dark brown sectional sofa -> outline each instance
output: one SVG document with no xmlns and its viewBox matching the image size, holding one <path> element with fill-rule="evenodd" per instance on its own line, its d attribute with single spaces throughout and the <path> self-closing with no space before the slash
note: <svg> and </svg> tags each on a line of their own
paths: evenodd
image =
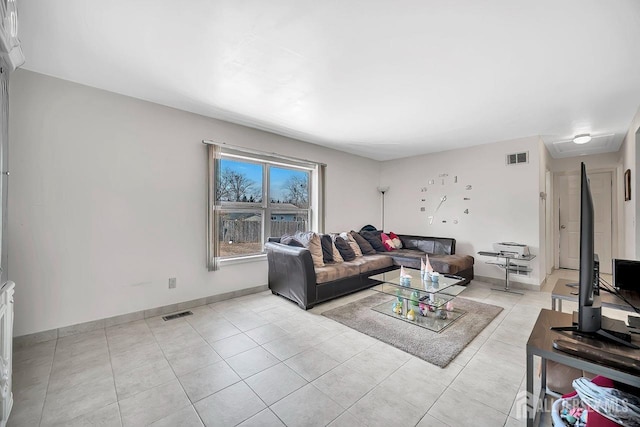
<svg viewBox="0 0 640 427">
<path fill-rule="evenodd" d="M 472 256 L 455 254 L 455 239 L 402 235 L 398 235 L 403 244 L 403 248 L 388 252 L 379 252 L 375 254 L 361 256 L 352 261 L 331 264 L 327 264 L 323 267 L 314 267 L 311 255 L 308 249 L 281 244 L 279 238 L 270 238 L 265 245 L 268 260 L 269 274 L 269 287 L 273 293 L 292 300 L 304 309 L 308 309 L 319 303 L 369 287 L 379 283 L 369 277 L 376 274 L 397 269 L 403 266 L 420 269 L 420 259 L 429 253 L 429 260 L 435 271 L 446 274 L 452 274 L 463 278 L 466 286 L 473 278 L 473 268 L 474 260 Z"/>
</svg>

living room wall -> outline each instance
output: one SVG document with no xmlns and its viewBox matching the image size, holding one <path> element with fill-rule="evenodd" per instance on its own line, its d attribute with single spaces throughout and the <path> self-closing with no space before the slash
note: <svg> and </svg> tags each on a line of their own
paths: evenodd
<svg viewBox="0 0 640 427">
<path fill-rule="evenodd" d="M 494 242 L 512 241 L 529 245 L 531 252 L 539 256 L 530 263 L 532 270 L 530 276 L 514 276 L 512 280 L 536 287 L 544 280 L 544 246 L 540 240 L 540 193 L 541 171 L 545 169 L 540 137 L 531 137 L 385 162 L 382 165 L 380 183 L 391 187 L 385 196 L 385 230 L 401 233 L 457 238 L 457 253 L 475 256 L 475 275 L 498 279 L 504 279 L 504 271 L 484 262 L 494 259 L 477 255 L 478 251 L 491 250 Z M 529 152 L 529 163 L 506 166 L 505 157 L 508 153 Z M 435 209 L 444 194 L 448 197 L 434 215 Z M 431 225 L 428 217 L 433 215 L 434 219 Z M 468 184 L 472 186 L 470 190 L 465 189 Z"/>
<path fill-rule="evenodd" d="M 15 299 L 15 336 L 22 335 L 267 284 L 266 261 L 224 266 L 220 271 L 208 272 L 206 266 L 207 158 L 203 138 L 311 160 L 327 164 L 325 208 L 325 229 L 333 231 L 356 229 L 379 218 L 380 206 L 378 192 L 379 162 L 249 128 L 205 117 L 20 69 L 12 76 L 10 88 L 10 174 L 8 210 L 9 278 L 17 283 Z M 177 289 L 168 290 L 168 277 L 177 277 Z"/>
</svg>

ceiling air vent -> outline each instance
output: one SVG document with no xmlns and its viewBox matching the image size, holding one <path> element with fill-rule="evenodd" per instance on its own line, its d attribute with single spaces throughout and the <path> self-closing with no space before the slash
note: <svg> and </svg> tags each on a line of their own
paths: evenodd
<svg viewBox="0 0 640 427">
<path fill-rule="evenodd" d="M 528 163 L 528 152 L 520 152 L 522 153 L 507 154 L 506 157 L 506 164 L 509 165 L 513 165 L 517 164 Z"/>
</svg>

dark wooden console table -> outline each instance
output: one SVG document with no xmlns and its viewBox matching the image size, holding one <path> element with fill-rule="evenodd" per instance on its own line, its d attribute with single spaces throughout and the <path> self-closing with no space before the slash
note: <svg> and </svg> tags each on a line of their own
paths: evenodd
<svg viewBox="0 0 640 427">
<path fill-rule="evenodd" d="M 546 309 L 542 309 L 534 326 L 526 346 L 526 356 L 527 426 L 531 427 L 539 424 L 539 404 L 544 400 L 546 389 L 546 361 L 550 360 L 610 378 L 612 380 L 640 388 L 640 372 L 622 370 L 608 366 L 606 362 L 600 362 L 582 358 L 554 349 L 553 344 L 554 340 L 559 339 L 579 342 L 583 344 L 589 344 L 595 347 L 605 349 L 610 352 L 640 360 L 640 351 L 600 341 L 584 338 L 577 339 L 571 333 L 553 331 L 549 329 L 553 326 L 569 326 L 573 323 L 571 314 Z M 541 368 L 541 391 L 539 396 L 534 396 L 534 356 L 538 356 L 542 359 Z M 640 345 L 640 336 L 633 334 L 633 342 Z"/>
</svg>

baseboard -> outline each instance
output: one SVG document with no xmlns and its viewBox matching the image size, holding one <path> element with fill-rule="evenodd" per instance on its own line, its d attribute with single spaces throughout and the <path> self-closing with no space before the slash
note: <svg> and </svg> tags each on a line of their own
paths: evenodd
<svg viewBox="0 0 640 427">
<path fill-rule="evenodd" d="M 509 285 L 510 289 L 528 290 L 535 291 L 541 291 L 541 286 L 533 284 L 528 284 L 510 280 Z M 505 284 L 505 280 L 500 278 L 481 276 L 475 275 L 473 280 L 476 280 L 491 284 L 504 289 Z"/>
<path fill-rule="evenodd" d="M 16 337 L 13 338 L 13 345 L 14 349 L 23 348 L 35 344 L 61 338 L 72 335 L 93 331 L 148 318 L 175 313 L 204 305 L 235 298 L 246 295 L 262 292 L 268 290 L 268 284 L 225 293 L 183 302 L 130 313 L 73 325 Z"/>
</svg>

